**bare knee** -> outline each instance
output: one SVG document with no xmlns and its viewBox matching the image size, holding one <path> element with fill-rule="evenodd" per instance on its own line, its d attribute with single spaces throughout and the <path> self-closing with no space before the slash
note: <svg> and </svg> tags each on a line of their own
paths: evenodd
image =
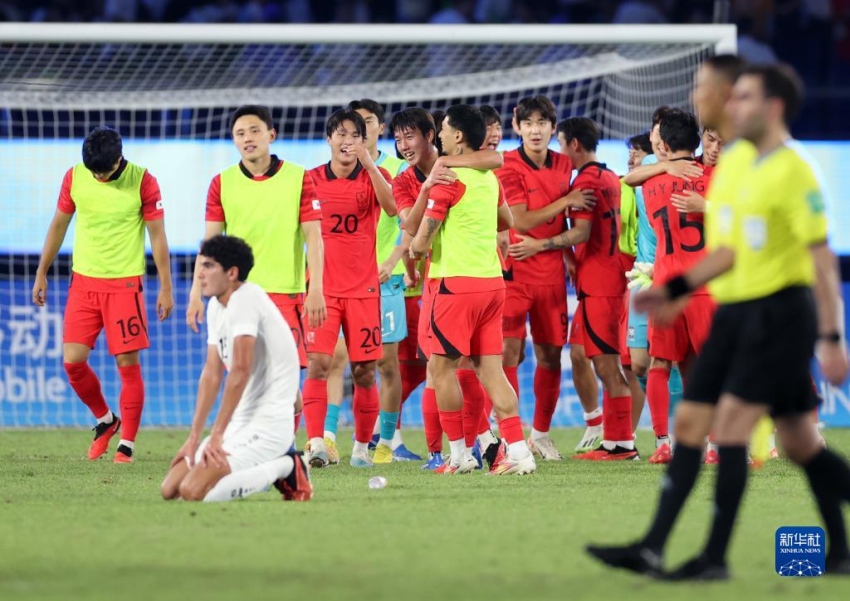
<svg viewBox="0 0 850 601">
<path fill-rule="evenodd" d="M 170 482 L 168 478 L 165 479 L 161 485 L 161 495 L 165 501 L 172 500 L 180 498 L 180 494 L 179 485 L 175 485 L 174 483 Z"/>
<path fill-rule="evenodd" d="M 353 363 L 351 371 L 352 373 L 352 377 L 356 385 L 361 388 L 370 388 L 374 386 L 376 381 L 375 372 L 375 361 L 370 362 L 359 363 Z"/>
<path fill-rule="evenodd" d="M 712 407 L 686 401 L 679 404 L 676 409 L 674 435 L 678 443 L 690 447 L 698 447 L 702 446 L 711 426 L 711 419 L 713 411 Z"/>
<path fill-rule="evenodd" d="M 308 359 L 307 378 L 316 379 L 327 380 L 331 364 L 331 357 L 328 355 L 320 353 L 311 353 Z"/>
<path fill-rule="evenodd" d="M 590 361 L 587 357 L 583 346 L 579 345 L 572 345 L 570 348 L 570 358 L 573 370 L 580 369 L 590 369 Z"/>
<path fill-rule="evenodd" d="M 202 501 L 206 495 L 206 491 L 201 483 L 197 482 L 193 482 L 188 479 L 184 479 L 179 486 L 179 496 L 186 501 Z"/>
<path fill-rule="evenodd" d="M 561 367 L 561 354 L 562 348 L 557 346 L 549 345 L 535 345 L 535 352 L 538 363 L 539 366 L 550 371 L 560 371 Z"/>
</svg>

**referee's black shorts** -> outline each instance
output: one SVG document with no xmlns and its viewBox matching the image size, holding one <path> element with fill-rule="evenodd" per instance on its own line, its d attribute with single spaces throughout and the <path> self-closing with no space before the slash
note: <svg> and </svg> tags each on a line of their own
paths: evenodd
<svg viewBox="0 0 850 601">
<path fill-rule="evenodd" d="M 807 412 L 817 407 L 819 399 L 813 385 L 810 370 L 817 334 L 816 308 L 812 291 L 809 287 L 790 287 L 763 298 L 734 304 L 720 305 L 714 317 L 709 336 L 690 374 L 684 395 L 686 400 L 714 404 L 723 393 L 730 393 L 748 402 L 768 405 L 773 416 L 791 415 Z"/>
</svg>

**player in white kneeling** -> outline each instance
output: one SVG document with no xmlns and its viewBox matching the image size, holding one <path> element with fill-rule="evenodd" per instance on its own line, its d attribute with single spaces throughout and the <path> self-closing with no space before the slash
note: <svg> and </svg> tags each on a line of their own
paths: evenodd
<svg viewBox="0 0 850 601">
<path fill-rule="evenodd" d="M 175 457 L 161 486 L 162 497 L 167 500 L 181 498 L 188 501 L 228 501 L 266 490 L 273 484 L 282 494 L 284 500 L 307 501 L 313 496 L 308 469 L 300 454 L 293 449 L 294 409 L 299 381 L 299 360 L 296 346 L 289 327 L 274 304 L 259 286 L 245 281 L 254 263 L 251 248 L 240 238 L 218 235 L 207 240 L 201 245 L 199 278 L 204 296 L 209 297 L 207 358 L 198 385 L 197 402 L 190 435 Z M 228 372 L 220 407 L 209 436 L 199 443 L 201 435 L 219 391 L 225 367 Z"/>
</svg>

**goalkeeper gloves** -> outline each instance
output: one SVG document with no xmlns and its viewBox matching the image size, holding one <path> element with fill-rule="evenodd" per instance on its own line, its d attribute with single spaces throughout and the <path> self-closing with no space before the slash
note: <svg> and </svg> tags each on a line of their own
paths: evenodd
<svg viewBox="0 0 850 601">
<path fill-rule="evenodd" d="M 629 281 L 627 286 L 629 290 L 634 290 L 641 291 L 651 288 L 653 283 L 653 272 L 654 264 L 645 262 L 636 262 L 633 269 L 629 271 L 625 274 Z"/>
</svg>

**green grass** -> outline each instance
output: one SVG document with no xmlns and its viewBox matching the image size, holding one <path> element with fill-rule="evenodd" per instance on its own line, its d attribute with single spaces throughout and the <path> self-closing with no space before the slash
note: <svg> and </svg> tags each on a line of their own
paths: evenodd
<svg viewBox="0 0 850 601">
<path fill-rule="evenodd" d="M 323 600 L 565 600 L 722 599 L 848 599 L 850 578 L 782 579 L 773 573 L 774 531 L 781 525 L 817 525 L 817 514 L 800 473 L 786 461 L 774 461 L 752 475 L 731 551 L 734 580 L 729 583 L 689 587 L 657 583 L 602 568 L 582 552 L 588 542 L 627 542 L 643 532 L 654 508 L 661 469 L 644 463 L 587 464 L 575 461 L 541 464 L 533 477 L 443 477 L 421 472 L 418 464 L 396 464 L 361 472 L 344 465 L 314 473 L 316 496 L 311 503 L 282 503 L 277 494 L 266 493 L 238 502 L 222 504 L 165 503 L 157 488 L 172 455 L 184 440 L 183 431 L 143 431 L 136 463 L 130 466 L 84 460 L 90 433 L 70 430 L 18 431 L 0 431 L 0 599 L 125 600 L 132 599 Z M 672 566 L 689 556 L 706 540 L 714 470 L 705 470 L 669 545 L 667 560 Z M 850 449 L 850 431 L 828 431 L 827 439 L 839 448 Z M 559 431 L 555 436 L 562 450 L 573 447 L 578 431 Z M 368 490 L 367 479 L 380 473 L 390 481 L 386 490 Z M 405 436 L 412 449 L 423 448 L 421 433 L 410 431 Z M 651 448 L 650 435 L 642 434 L 641 448 Z"/>
</svg>

